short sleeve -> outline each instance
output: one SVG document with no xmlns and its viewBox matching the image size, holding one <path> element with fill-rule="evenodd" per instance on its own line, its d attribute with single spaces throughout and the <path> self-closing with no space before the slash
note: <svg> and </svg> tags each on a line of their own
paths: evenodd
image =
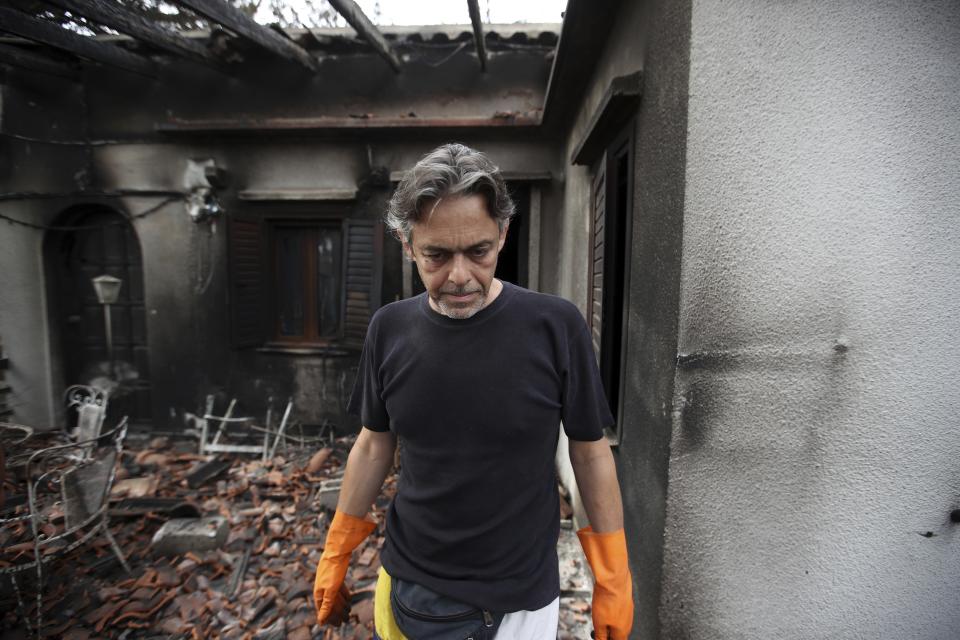
<svg viewBox="0 0 960 640">
<path fill-rule="evenodd" d="M 354 386 L 347 409 L 349 413 L 360 418 L 361 424 L 372 431 L 384 432 L 389 430 L 390 421 L 383 398 L 379 377 L 379 365 L 376 353 L 376 323 L 374 318 L 367 333 L 362 351 Z"/>
<path fill-rule="evenodd" d="M 570 328 L 568 335 L 567 360 L 563 380 L 563 392 L 561 416 L 565 433 L 571 440 L 586 441 L 596 441 L 604 436 L 604 428 L 613 426 L 614 422 L 603 387 L 599 370 L 587 327 L 581 316 L 576 311 L 576 324 Z"/>
</svg>

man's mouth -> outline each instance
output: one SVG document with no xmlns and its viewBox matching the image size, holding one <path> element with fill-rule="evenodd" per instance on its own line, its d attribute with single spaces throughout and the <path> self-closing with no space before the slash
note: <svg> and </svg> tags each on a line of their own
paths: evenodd
<svg viewBox="0 0 960 640">
<path fill-rule="evenodd" d="M 481 292 L 477 290 L 472 291 L 456 292 L 445 292 L 441 291 L 441 295 L 446 296 L 455 300 L 466 300 L 470 298 L 475 295 Z"/>
</svg>

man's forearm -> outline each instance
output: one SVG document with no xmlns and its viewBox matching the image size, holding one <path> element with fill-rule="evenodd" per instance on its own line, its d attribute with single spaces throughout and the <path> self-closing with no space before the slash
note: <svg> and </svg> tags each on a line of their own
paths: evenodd
<svg viewBox="0 0 960 640">
<path fill-rule="evenodd" d="M 339 497 L 337 509 L 349 515 L 361 518 L 365 517 L 375 499 L 379 493 L 385 479 L 393 464 L 397 438 L 390 432 L 375 432 L 363 427 L 349 454 Z"/>
<path fill-rule="evenodd" d="M 597 441 L 570 441 L 569 446 L 570 458 L 585 511 L 594 532 L 601 533 L 623 529 L 623 512 L 620 488 L 617 479 L 615 463 L 607 440 L 603 438 Z"/>
</svg>

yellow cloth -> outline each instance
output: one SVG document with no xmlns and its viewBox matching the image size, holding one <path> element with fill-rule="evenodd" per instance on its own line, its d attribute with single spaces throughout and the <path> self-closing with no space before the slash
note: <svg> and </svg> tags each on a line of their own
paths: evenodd
<svg viewBox="0 0 960 640">
<path fill-rule="evenodd" d="M 374 611 L 375 630 L 381 640 L 407 640 L 395 622 L 390 601 L 391 579 L 388 573 L 381 567 L 379 571 L 375 594 Z"/>
</svg>

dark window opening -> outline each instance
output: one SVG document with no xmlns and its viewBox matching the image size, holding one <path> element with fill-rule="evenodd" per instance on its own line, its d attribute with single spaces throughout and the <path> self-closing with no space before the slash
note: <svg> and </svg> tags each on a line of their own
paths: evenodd
<svg viewBox="0 0 960 640">
<path fill-rule="evenodd" d="M 612 158 L 614 164 L 611 205 L 607 213 L 607 223 L 604 232 L 603 281 L 603 310 L 601 330 L 600 361 L 601 376 L 612 411 L 617 411 L 620 400 L 620 378 L 623 335 L 624 291 L 627 265 L 626 261 L 627 247 L 626 226 L 629 209 L 629 147 L 620 149 Z"/>
<path fill-rule="evenodd" d="M 274 304 L 271 312 L 274 328 L 273 339 L 281 342 L 316 343 L 338 337 L 340 333 L 341 306 L 342 234 L 340 226 L 291 226 L 275 224 L 272 235 L 274 298 Z"/>
<path fill-rule="evenodd" d="M 286 214 L 248 210 L 232 213 L 229 223 L 230 255 L 230 291 L 233 345 L 237 348 L 314 348 L 355 349 L 362 345 L 370 318 L 381 302 L 383 231 L 376 219 L 344 218 L 334 206 L 318 207 L 319 211 L 304 211 L 291 206 Z"/>
<path fill-rule="evenodd" d="M 631 234 L 630 219 L 632 208 L 632 125 L 628 125 L 624 132 L 609 145 L 594 169 L 592 200 L 591 293 L 589 322 L 602 380 L 610 407 L 619 425 L 622 399 L 623 352 L 625 344 L 625 320 Z M 620 435 L 618 426 L 607 435 L 615 442 L 619 441 Z"/>
</svg>

